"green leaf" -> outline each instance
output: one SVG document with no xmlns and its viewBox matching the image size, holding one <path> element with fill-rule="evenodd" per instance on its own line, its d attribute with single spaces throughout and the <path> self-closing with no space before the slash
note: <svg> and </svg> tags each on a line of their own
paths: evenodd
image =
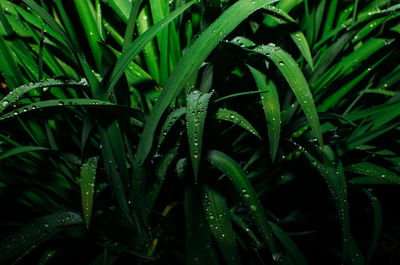
<svg viewBox="0 0 400 265">
<path fill-rule="evenodd" d="M 239 164 L 226 154 L 216 150 L 211 150 L 207 156 L 207 160 L 214 166 L 227 176 L 232 183 L 242 199 L 244 206 L 246 206 L 252 216 L 254 221 L 264 240 L 268 245 L 272 254 L 273 259 L 276 261 L 282 261 L 282 257 L 276 245 L 275 240 L 272 235 L 272 229 L 268 222 L 260 202 L 257 198 L 256 193 L 248 179 Z"/>
<path fill-rule="evenodd" d="M 186 118 L 187 122 L 187 129 L 190 153 L 195 180 L 196 184 L 197 182 L 199 171 L 201 155 L 203 138 L 203 134 L 205 121 L 207 110 L 208 103 L 210 98 L 212 94 L 210 93 L 202 94 L 199 90 L 195 90 L 188 94 L 187 97 Z"/>
<path fill-rule="evenodd" d="M 322 132 L 317 112 L 311 92 L 307 82 L 304 76 L 299 67 L 295 61 L 287 52 L 273 44 L 257 46 L 253 51 L 264 55 L 271 60 L 272 60 L 279 70 L 283 75 L 291 88 L 308 120 L 312 130 L 320 145 L 323 146 Z"/>
<path fill-rule="evenodd" d="M 154 25 L 142 34 L 137 38 L 126 48 L 118 59 L 106 86 L 107 88 L 107 95 L 109 95 L 114 89 L 118 81 L 125 71 L 131 62 L 144 48 L 156 35 L 159 32 L 169 23 L 172 21 L 182 13 L 193 4 L 196 0 L 192 0 L 186 4 L 176 9 L 163 19 Z"/>
<path fill-rule="evenodd" d="M 83 107 L 88 107 L 103 108 L 107 106 L 114 107 L 118 106 L 108 101 L 103 101 L 91 99 L 60 99 L 58 100 L 53 100 L 41 101 L 26 105 L 23 107 L 18 108 L 1 116 L 0 115 L 0 120 L 8 119 L 9 118 L 16 117 L 22 114 L 27 113 L 41 109 L 56 107 L 74 107 L 78 106 Z"/>
<path fill-rule="evenodd" d="M 278 148 L 280 138 L 281 120 L 280 106 L 278 93 L 275 84 L 270 80 L 267 82 L 265 75 L 256 69 L 248 65 L 249 70 L 252 74 L 257 86 L 260 91 L 268 90 L 270 92 L 265 94 L 261 94 L 261 102 L 263 106 L 265 116 L 267 124 L 269 140 L 270 150 L 272 161 L 276 160 L 275 159 Z"/>
<path fill-rule="evenodd" d="M 229 95 L 216 99 L 214 102 L 218 102 L 228 99 L 240 96 L 248 95 L 261 94 L 269 92 L 270 91 L 264 90 L 260 91 L 254 91 L 242 92 Z"/>
<path fill-rule="evenodd" d="M 230 214 L 231 218 L 234 222 L 235 223 L 244 230 L 245 233 L 254 241 L 255 245 L 259 248 L 261 248 L 261 244 L 254 233 L 250 228 L 250 227 L 242 218 L 230 211 Z"/>
<path fill-rule="evenodd" d="M 102 52 L 98 42 L 102 41 L 101 37 L 95 14 L 95 10 L 91 1 L 89 0 L 74 0 L 75 6 L 82 25 L 84 29 L 85 35 L 88 40 L 91 52 L 92 52 L 98 71 L 101 71 L 102 67 Z"/>
<path fill-rule="evenodd" d="M 0 242 L 0 263 L 5 264 L 16 263 L 39 245 L 47 241 L 63 228 L 63 227 L 68 226 L 82 224 L 83 220 L 81 216 L 72 212 L 62 212 L 38 218 L 26 225 L 22 227 L 17 231 Z"/>
<path fill-rule="evenodd" d="M 153 209 L 154 205 L 155 202 L 164 183 L 164 180 L 167 175 L 168 169 L 172 162 L 175 158 L 176 157 L 179 145 L 179 139 L 175 146 L 171 148 L 168 152 L 168 153 L 163 156 L 155 169 L 155 174 L 157 178 L 157 179 L 152 185 L 147 192 L 147 205 L 149 209 Z"/>
<path fill-rule="evenodd" d="M 307 265 L 307 263 L 303 255 L 303 254 L 296 244 L 286 232 L 285 232 L 272 222 L 269 222 L 269 224 L 272 228 L 273 232 L 282 244 L 289 256 L 293 265 Z"/>
<path fill-rule="evenodd" d="M 30 152 L 38 151 L 42 151 L 49 150 L 48 148 L 39 146 L 19 146 L 8 150 L 1 153 L 0 154 L 0 160 L 13 156 L 19 155 Z"/>
<path fill-rule="evenodd" d="M 382 213 L 382 209 L 381 205 L 379 201 L 372 193 L 372 192 L 366 189 L 363 189 L 364 193 L 365 192 L 369 199 L 373 210 L 373 220 L 374 218 L 372 237 L 370 241 L 370 245 L 368 249 L 366 260 L 366 264 L 370 264 L 370 262 L 372 258 L 376 248 L 379 242 L 382 226 L 382 220 L 383 218 Z"/>
<path fill-rule="evenodd" d="M 164 123 L 162 127 L 158 142 L 158 148 L 159 148 L 165 139 L 172 127 L 180 117 L 184 115 L 186 112 L 186 107 L 183 107 L 176 109 L 169 114 Z"/>
<path fill-rule="evenodd" d="M 82 165 L 80 173 L 81 179 L 81 191 L 82 203 L 83 215 L 85 222 L 87 228 L 89 229 L 91 219 L 93 204 L 93 200 L 95 184 L 97 165 L 98 161 L 98 157 L 92 157 L 87 160 L 87 162 Z"/>
<path fill-rule="evenodd" d="M 385 168 L 369 162 L 363 162 L 355 164 L 346 167 L 345 170 L 347 171 L 361 175 L 364 177 L 356 177 L 349 180 L 349 183 L 356 184 L 365 184 L 369 185 L 374 184 L 400 184 L 400 177 L 396 173 Z"/>
<path fill-rule="evenodd" d="M 356 244 L 350 233 L 350 222 L 349 207 L 347 201 L 347 186 L 343 168 L 341 162 L 334 157 L 332 149 L 328 146 L 324 146 L 321 150 L 321 154 L 325 161 L 320 162 L 307 151 L 300 147 L 303 152 L 310 162 L 319 172 L 324 179 L 331 193 L 335 203 L 338 217 L 342 230 L 342 236 L 343 258 L 345 260 L 353 260 L 355 265 L 362 257 Z"/>
<path fill-rule="evenodd" d="M 216 191 L 207 186 L 204 186 L 203 203 L 204 213 L 208 222 L 211 232 L 219 248 L 221 254 L 226 264 L 230 265 L 241 264 L 238 248 L 237 249 L 235 234 L 233 230 L 227 206 L 226 199 L 220 194 Z"/>
<path fill-rule="evenodd" d="M 218 259 L 212 244 L 210 230 L 206 225 L 206 220 L 204 216 L 201 201 L 201 195 L 197 187 L 186 187 L 185 192 L 184 208 L 185 210 L 186 232 L 186 257 L 187 259 L 186 264 L 191 265 L 218 265 Z"/>
<path fill-rule="evenodd" d="M 200 67 L 202 63 L 223 38 L 239 25 L 245 19 L 259 8 L 276 1 L 258 0 L 251 1 L 245 0 L 240 0 L 230 7 L 208 27 L 192 45 L 177 64 L 166 83 L 163 91 L 159 97 L 156 104 L 150 114 L 145 125 L 138 147 L 137 154 L 137 164 L 141 165 L 147 157 L 151 149 L 156 128 L 161 117 L 164 112 L 168 107 L 171 101 L 179 95 L 187 82 L 190 78 Z"/>
<path fill-rule="evenodd" d="M 234 111 L 226 109 L 221 108 L 217 110 L 216 117 L 217 119 L 227 121 L 239 126 L 245 129 L 252 134 L 256 136 L 260 139 L 262 139 L 258 132 L 256 130 L 251 124 L 251 123 L 246 120 L 243 116 Z"/>
<path fill-rule="evenodd" d="M 88 82 L 90 86 L 94 97 L 99 98 L 100 96 L 99 85 L 98 81 L 87 62 L 85 58 L 75 47 L 70 38 L 67 34 L 63 29 L 47 11 L 38 5 L 38 4 L 31 0 L 22 0 L 31 8 L 56 32 L 59 37 L 63 40 L 74 56 L 76 60 L 80 65 L 82 69 L 86 76 Z"/>
<path fill-rule="evenodd" d="M 33 83 L 26 84 L 15 88 L 6 96 L 0 101 L 0 113 L 9 106 L 13 103 L 20 99 L 23 95 L 35 89 L 41 88 L 52 87 L 77 87 L 81 86 L 82 87 L 87 85 L 86 80 L 82 79 L 79 83 L 74 80 L 67 80 L 50 78 L 46 80 Z"/>
</svg>

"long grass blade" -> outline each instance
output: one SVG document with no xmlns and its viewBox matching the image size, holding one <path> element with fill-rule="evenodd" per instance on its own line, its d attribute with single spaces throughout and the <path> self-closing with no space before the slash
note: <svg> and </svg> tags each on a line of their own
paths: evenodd
<svg viewBox="0 0 400 265">
<path fill-rule="evenodd" d="M 158 142 L 158 148 L 159 148 L 165 139 L 169 132 L 173 126 L 178 120 L 181 117 L 185 114 L 186 114 L 186 107 L 181 107 L 171 112 L 166 119 L 162 127 Z"/>
<path fill-rule="evenodd" d="M 74 225 L 82 224 L 83 220 L 81 216 L 72 212 L 63 212 L 38 218 L 21 228 L 17 231 L 0 242 L 0 262 L 3 264 L 7 264 L 16 263 L 29 253 L 39 245 L 47 241 L 64 227 Z"/>
<path fill-rule="evenodd" d="M 269 224 L 272 228 L 273 232 L 281 243 L 282 243 L 283 248 L 284 247 L 290 258 L 291 262 L 290 264 L 304 265 L 308 264 L 305 259 L 302 252 L 301 251 L 296 244 L 287 233 L 283 231 L 283 230 L 273 223 L 269 221 Z"/>
<path fill-rule="evenodd" d="M 257 131 L 251 123 L 241 115 L 234 111 L 226 109 L 221 108 L 217 110 L 216 117 L 217 119 L 227 121 L 239 126 L 243 128 L 260 139 L 262 139 L 258 132 Z"/>
<path fill-rule="evenodd" d="M 1 153 L 0 154 L 0 160 L 14 156 L 19 155 L 26 153 L 37 151 L 46 151 L 51 149 L 47 149 L 49 148 L 38 146 L 19 146 L 8 150 Z"/>
<path fill-rule="evenodd" d="M 204 94 L 197 90 L 195 90 L 187 95 L 187 101 L 186 113 L 187 127 L 187 132 L 188 136 L 189 146 L 190 153 L 195 181 L 197 183 L 200 165 L 202 147 L 203 139 L 203 135 L 204 127 L 208 104 L 210 98 L 212 94 L 208 93 Z"/>
<path fill-rule="evenodd" d="M 206 225 L 206 220 L 203 213 L 201 201 L 201 194 L 197 187 L 187 187 L 185 191 L 185 201 L 184 203 L 186 227 L 186 242 L 187 264 L 190 265 L 218 265 L 218 258 L 212 245 L 210 229 Z"/>
<path fill-rule="evenodd" d="M 177 64 L 166 83 L 163 91 L 158 99 L 156 104 L 151 112 L 143 130 L 142 137 L 139 143 L 137 153 L 137 163 L 142 164 L 147 157 L 151 149 L 155 130 L 162 115 L 169 105 L 172 100 L 178 96 L 191 76 L 198 70 L 202 63 L 223 38 L 239 25 L 245 19 L 259 8 L 276 1 L 257 0 L 253 1 L 244 0 L 240 0 L 225 11 L 215 22 L 210 25 L 192 45 Z"/>
<path fill-rule="evenodd" d="M 74 80 L 70 80 L 56 79 L 51 78 L 46 80 L 27 84 L 17 87 L 14 89 L 0 101 L 0 113 L 9 106 L 18 100 L 25 94 L 35 89 L 49 87 L 83 87 L 87 84 L 85 80 L 78 82 Z"/>
<path fill-rule="evenodd" d="M 162 20 L 155 24 L 136 39 L 126 48 L 119 58 L 112 72 L 110 79 L 106 85 L 107 89 L 107 96 L 113 91 L 115 86 L 120 78 L 123 74 L 133 59 L 143 50 L 147 43 L 153 39 L 165 26 L 177 17 L 187 9 L 193 4 L 194 4 L 195 0 L 193 0 L 178 8 L 172 12 Z"/>
<path fill-rule="evenodd" d="M 60 99 L 58 100 L 50 100 L 37 102 L 30 104 L 24 106 L 16 109 L 10 112 L 4 114 L 0 116 L 0 120 L 16 117 L 23 114 L 41 109 L 56 107 L 74 107 L 78 106 L 83 107 L 88 107 L 103 108 L 108 106 L 113 107 L 118 106 L 108 101 L 102 101 L 91 99 Z"/>
<path fill-rule="evenodd" d="M 250 66 L 248 66 L 258 88 L 261 91 L 267 90 L 270 93 L 261 94 L 261 102 L 263 106 L 265 116 L 267 124 L 269 140 L 270 150 L 272 161 L 274 161 L 278 148 L 280 136 L 281 122 L 281 118 L 279 98 L 275 84 L 271 81 L 267 81 L 265 75 L 258 70 Z"/>
<path fill-rule="evenodd" d="M 94 194 L 95 183 L 98 157 L 89 158 L 82 166 L 80 171 L 81 181 L 81 191 L 82 203 L 83 215 L 87 229 L 89 229 L 92 214 Z"/>
<path fill-rule="evenodd" d="M 294 60 L 287 52 L 273 44 L 256 47 L 253 51 L 264 55 L 268 58 L 273 61 L 285 78 L 297 99 L 310 124 L 312 130 L 320 145 L 323 146 L 323 141 L 321 128 L 317 111 L 315 106 L 313 97 L 307 82 L 304 76 L 296 62 Z"/>
<path fill-rule="evenodd" d="M 272 254 L 273 259 L 276 261 L 282 261 L 283 258 L 276 245 L 275 240 L 272 235 L 272 229 L 267 220 L 260 202 L 257 198 L 256 193 L 247 177 L 240 166 L 229 156 L 217 150 L 213 150 L 208 153 L 207 158 L 208 161 L 226 175 L 232 183 L 243 201 L 243 203 L 247 208 L 254 219 L 254 221 L 264 240 L 268 245 Z"/>
<path fill-rule="evenodd" d="M 230 265 L 241 264 L 241 261 L 236 243 L 235 234 L 233 230 L 229 214 L 226 200 L 223 196 L 216 191 L 207 186 L 204 186 L 203 203 L 204 213 L 208 222 L 211 232 L 219 248 L 221 254 L 226 264 Z"/>
<path fill-rule="evenodd" d="M 372 193 L 372 192 L 367 189 L 363 189 L 364 193 L 365 192 L 369 199 L 373 210 L 373 213 L 374 217 L 372 237 L 370 241 L 370 245 L 368 249 L 368 253 L 366 259 L 366 264 L 370 264 L 371 260 L 378 245 L 382 227 L 383 215 L 382 211 L 382 207 L 378 199 Z"/>
</svg>

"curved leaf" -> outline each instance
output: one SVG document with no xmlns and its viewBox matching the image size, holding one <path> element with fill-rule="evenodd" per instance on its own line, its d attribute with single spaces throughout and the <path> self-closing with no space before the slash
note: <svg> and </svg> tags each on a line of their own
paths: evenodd
<svg viewBox="0 0 400 265">
<path fill-rule="evenodd" d="M 8 150 L 1 153 L 0 154 L 0 160 L 13 156 L 18 155 L 29 152 L 49 150 L 48 148 L 39 146 L 19 146 Z"/>
<path fill-rule="evenodd" d="M 217 150 L 211 150 L 207 156 L 207 160 L 227 176 L 234 186 L 242 199 L 244 204 L 250 212 L 264 240 L 268 245 L 272 253 L 273 259 L 277 261 L 281 261 L 282 257 L 277 247 L 272 234 L 272 229 L 268 222 L 260 202 L 257 198 L 255 191 L 239 164 L 227 155 Z"/>
<path fill-rule="evenodd" d="M 271 81 L 266 81 L 266 76 L 256 69 L 248 65 L 248 69 L 249 68 L 252 74 L 257 86 L 260 91 L 267 90 L 271 92 L 264 95 L 263 93 L 261 96 L 261 103 L 262 103 L 267 124 L 270 148 L 270 153 L 273 161 L 274 161 L 278 148 L 280 138 L 281 120 L 280 105 L 279 98 L 275 84 Z"/>
<path fill-rule="evenodd" d="M 261 137 L 254 127 L 241 115 L 234 111 L 226 109 L 221 108 L 217 111 L 216 115 L 217 119 L 226 121 L 231 122 L 245 129 L 254 135 L 261 139 Z"/>
<path fill-rule="evenodd" d="M 70 107 L 74 106 L 89 107 L 101 107 L 108 106 L 117 107 L 119 106 L 107 101 L 103 101 L 91 99 L 60 99 L 58 100 L 53 100 L 41 101 L 34 103 L 26 105 L 23 107 L 18 108 L 10 112 L 0 116 L 0 120 L 2 120 L 18 116 L 18 115 L 41 109 L 53 107 Z"/>
<path fill-rule="evenodd" d="M 199 69 L 202 63 L 223 38 L 239 25 L 245 19 L 259 8 L 277 1 L 257 0 L 252 1 L 244 0 L 240 0 L 234 4 L 229 8 L 208 27 L 190 47 L 175 67 L 166 83 L 163 91 L 159 97 L 156 104 L 150 114 L 145 125 L 138 147 L 136 163 L 140 166 L 147 157 L 151 149 L 155 130 L 162 115 L 169 105 L 172 100 L 178 96 L 191 76 Z"/>
<path fill-rule="evenodd" d="M 40 244 L 48 240 L 63 227 L 73 225 L 82 224 L 83 220 L 81 216 L 72 212 L 62 212 L 38 218 L 31 222 L 31 223 L 24 226 L 17 231 L 0 242 L 0 262 L 3 264 L 9 264 L 13 261 L 15 263 L 30 252 Z"/>
<path fill-rule="evenodd" d="M 168 133 L 171 129 L 178 119 L 186 113 L 186 107 L 181 107 L 171 112 L 166 119 L 162 127 L 158 142 L 158 148 L 159 148 L 165 139 Z"/>
<path fill-rule="evenodd" d="M 252 51 L 265 55 L 267 58 L 271 59 L 284 76 L 297 99 L 307 118 L 310 124 L 312 130 L 318 141 L 321 146 L 323 145 L 322 132 L 319 120 L 318 115 L 310 89 L 306 80 L 304 76 L 299 67 L 295 61 L 287 52 L 273 44 L 263 45 L 256 48 Z"/>
<path fill-rule="evenodd" d="M 289 264 L 298 265 L 307 265 L 307 263 L 301 251 L 295 243 L 287 233 L 286 233 L 276 225 L 274 223 L 270 222 L 269 223 L 272 228 L 274 233 L 279 240 L 282 244 L 282 245 L 286 250 L 291 259 L 291 263 Z"/>
<path fill-rule="evenodd" d="M 193 4 L 197 0 L 193 0 L 178 8 L 172 12 L 167 16 L 155 24 L 136 39 L 123 51 L 121 55 L 118 59 L 106 86 L 108 95 L 113 91 L 118 81 L 134 58 L 141 52 L 148 42 L 152 40 L 158 33 L 183 12 Z"/>
<path fill-rule="evenodd" d="M 67 80 L 52 78 L 46 80 L 34 83 L 25 84 L 14 89 L 0 101 L 0 113 L 6 108 L 16 101 L 20 99 L 23 95 L 34 89 L 40 88 L 51 87 L 66 87 L 83 86 L 87 86 L 87 81 L 84 79 L 78 82 L 74 80 Z"/>
<path fill-rule="evenodd" d="M 201 201 L 201 195 L 197 187 L 187 187 L 185 190 L 185 197 L 184 204 L 186 228 L 186 256 L 187 260 L 186 264 L 191 265 L 218 265 L 218 258 L 212 244 L 210 230 L 206 225 L 206 221 L 203 213 Z"/>
</svg>

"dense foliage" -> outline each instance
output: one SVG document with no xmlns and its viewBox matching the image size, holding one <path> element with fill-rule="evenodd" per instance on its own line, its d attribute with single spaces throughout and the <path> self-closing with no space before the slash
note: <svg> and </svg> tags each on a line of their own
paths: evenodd
<svg viewBox="0 0 400 265">
<path fill-rule="evenodd" d="M 2 210 L 0 226 L 0 264 L 7 264 L 240 264 L 355 264 L 400 264 L 400 218 L 398 211 L 400 173 L 400 93 L 399 4 L 389 0 L 280 0 L 194 0 L 187 2 L 180 0 L 53 0 L 0 0 L 0 202 Z"/>
</svg>

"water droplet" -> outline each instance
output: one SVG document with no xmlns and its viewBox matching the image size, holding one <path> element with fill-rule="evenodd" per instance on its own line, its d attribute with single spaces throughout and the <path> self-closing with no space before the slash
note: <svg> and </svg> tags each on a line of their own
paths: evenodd
<svg viewBox="0 0 400 265">
<path fill-rule="evenodd" d="M 5 108 L 6 107 L 9 105 L 9 101 L 5 100 L 1 103 L 1 106 Z"/>
<path fill-rule="evenodd" d="M 254 205 L 251 205 L 250 208 L 252 211 L 256 211 L 257 209 L 258 208 Z"/>
<path fill-rule="evenodd" d="M 59 101 L 58 105 L 63 106 L 64 104 L 64 102 L 63 101 Z"/>
<path fill-rule="evenodd" d="M 279 64 L 280 66 L 284 66 L 285 65 L 283 61 L 280 61 Z"/>
</svg>

